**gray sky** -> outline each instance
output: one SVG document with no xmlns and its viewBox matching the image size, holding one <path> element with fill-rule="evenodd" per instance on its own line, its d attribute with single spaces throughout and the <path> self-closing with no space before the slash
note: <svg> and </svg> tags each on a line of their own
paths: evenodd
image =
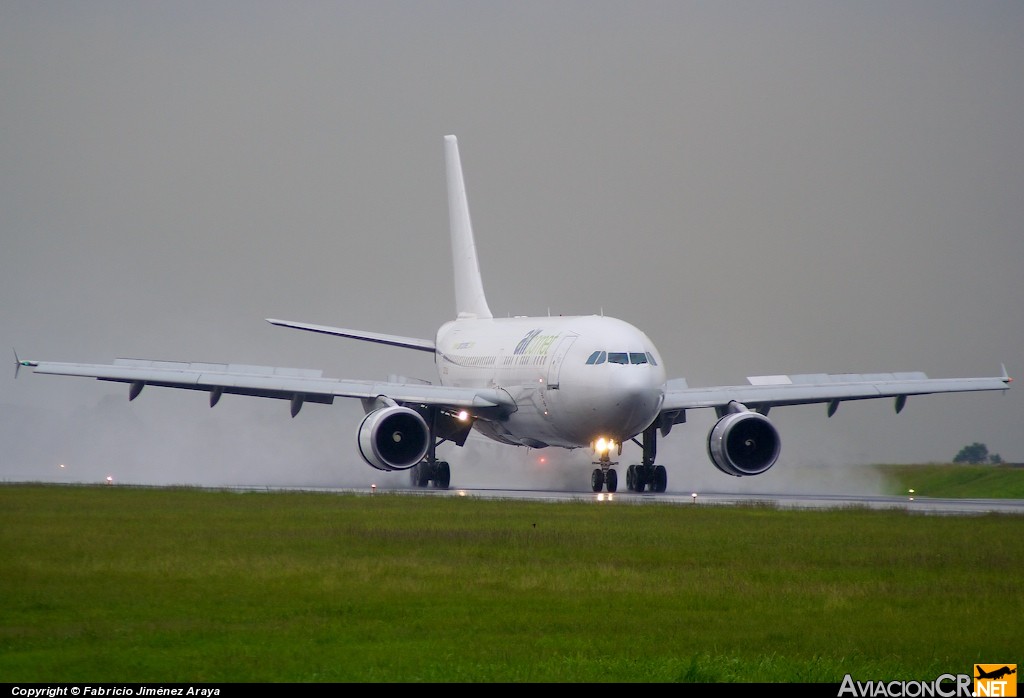
<svg viewBox="0 0 1024 698">
<path fill-rule="evenodd" d="M 921 371 L 937 377 L 1024 373 L 1024 9 L 1020 2 L 246 2 L 0 2 L 0 336 L 24 358 L 105 363 L 119 356 L 320 368 L 334 377 L 434 376 L 429 356 L 270 326 L 266 316 L 430 338 L 453 311 L 442 136 L 458 135 L 488 301 L 495 314 L 604 313 L 634 322 L 657 343 L 671 375 L 698 385 L 737 383 L 759 373 Z M 211 411 L 205 394 L 150 388 L 129 405 L 126 387 L 85 379 L 24 375 L 14 381 L 13 356 L 0 393 L 0 479 L 220 484 L 344 485 L 391 481 L 357 459 L 354 432 L 361 413 L 357 402 L 307 406 L 293 421 L 284 402 L 227 396 Z M 949 461 L 963 445 L 979 440 L 1008 461 L 1024 461 L 1024 387 L 1006 393 L 913 397 L 898 416 L 889 401 L 846 403 L 828 420 L 823 406 L 779 408 L 771 414 L 782 435 L 783 456 L 757 487 L 820 487 L 851 463 Z M 545 476 L 557 460 L 575 486 L 588 483 L 589 455 L 475 445 L 451 454 L 454 486 Z M 736 486 L 708 462 L 703 443 L 714 415 L 697 411 L 659 446 L 673 488 Z M 638 459 L 628 445 L 622 464 Z"/>
</svg>

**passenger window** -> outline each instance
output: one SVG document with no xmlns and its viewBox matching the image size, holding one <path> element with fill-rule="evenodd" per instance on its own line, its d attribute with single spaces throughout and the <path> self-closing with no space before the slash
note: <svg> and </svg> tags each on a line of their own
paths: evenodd
<svg viewBox="0 0 1024 698">
<path fill-rule="evenodd" d="M 629 355 L 631 364 L 647 364 L 647 355 L 642 352 L 631 352 Z"/>
<path fill-rule="evenodd" d="M 628 354 L 624 352 L 608 352 L 608 359 L 609 363 L 622 364 L 629 364 Z"/>
</svg>

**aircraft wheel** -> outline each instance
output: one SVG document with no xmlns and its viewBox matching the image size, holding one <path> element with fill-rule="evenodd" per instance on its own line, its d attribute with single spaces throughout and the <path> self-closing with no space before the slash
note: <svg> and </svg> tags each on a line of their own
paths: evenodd
<svg viewBox="0 0 1024 698">
<path fill-rule="evenodd" d="M 648 467 L 643 465 L 635 465 L 634 478 L 634 490 L 638 492 L 643 492 L 650 479 Z"/>
<path fill-rule="evenodd" d="M 626 483 L 628 491 L 635 491 L 636 487 L 635 483 L 636 465 L 628 465 L 626 473 Z"/>
<path fill-rule="evenodd" d="M 655 467 L 654 476 L 654 481 L 652 484 L 652 489 L 657 492 L 665 492 L 667 488 L 667 471 L 664 465 L 659 465 Z"/>
<path fill-rule="evenodd" d="M 609 493 L 614 493 L 617 489 L 617 471 L 609 469 L 605 474 L 605 482 L 606 488 Z"/>
<path fill-rule="evenodd" d="M 595 468 L 592 473 L 592 490 L 595 492 L 600 492 L 603 487 L 605 479 L 603 471 L 599 468 Z"/>
<path fill-rule="evenodd" d="M 410 478 L 412 486 L 417 487 L 426 487 L 430 480 L 430 466 L 425 462 L 421 462 L 410 469 Z"/>
<path fill-rule="evenodd" d="M 450 466 L 448 462 L 441 462 L 437 463 L 434 481 L 434 487 L 440 489 L 448 489 L 450 482 Z"/>
</svg>

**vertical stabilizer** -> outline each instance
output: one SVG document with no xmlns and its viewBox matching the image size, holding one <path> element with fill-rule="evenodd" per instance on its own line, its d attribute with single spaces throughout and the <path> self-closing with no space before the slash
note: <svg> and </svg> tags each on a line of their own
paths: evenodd
<svg viewBox="0 0 1024 698">
<path fill-rule="evenodd" d="M 451 241 L 454 272 L 456 308 L 457 317 L 491 318 L 492 314 L 486 301 L 476 251 L 456 136 L 448 135 L 444 138 L 445 148 Z"/>
</svg>

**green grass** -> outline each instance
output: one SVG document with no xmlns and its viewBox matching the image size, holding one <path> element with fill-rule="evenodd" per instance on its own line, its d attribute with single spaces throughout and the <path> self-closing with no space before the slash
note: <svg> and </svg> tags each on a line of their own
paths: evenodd
<svg viewBox="0 0 1024 698">
<path fill-rule="evenodd" d="M 798 511 L 759 506 L 526 502 L 397 494 L 272 493 L 95 486 L 0 485 L 0 677 L 7 682 L 837 682 L 848 672 L 857 680 L 930 680 L 943 673 L 970 673 L 974 662 L 1020 662 L 1019 620 L 1024 614 L 1019 575 L 1024 566 L 1024 517 L 997 515 L 948 517 L 863 509 Z"/>
<path fill-rule="evenodd" d="M 889 480 L 889 493 L 896 495 L 906 494 L 911 487 L 917 495 L 938 498 L 999 498 L 1024 499 L 1024 466 L 1017 464 L 985 465 L 930 464 L 926 465 L 875 465 Z"/>
</svg>

